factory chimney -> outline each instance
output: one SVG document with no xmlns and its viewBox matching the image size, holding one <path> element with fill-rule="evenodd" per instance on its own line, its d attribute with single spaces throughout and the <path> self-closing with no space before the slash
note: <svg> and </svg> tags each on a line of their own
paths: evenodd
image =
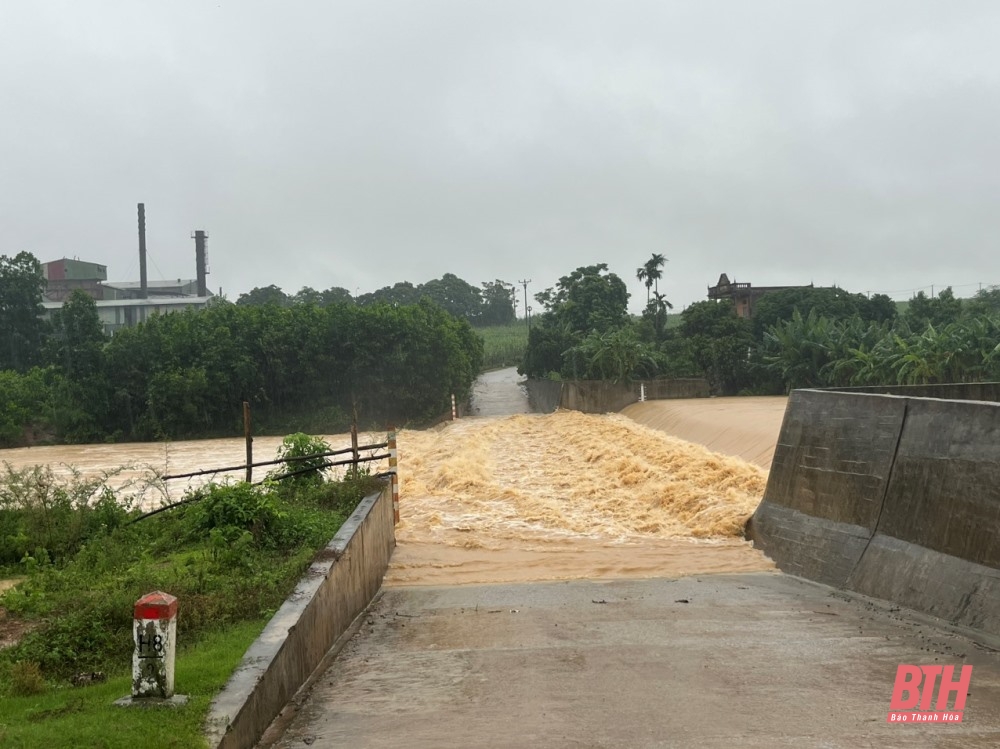
<svg viewBox="0 0 1000 749">
<path fill-rule="evenodd" d="M 146 240 L 145 211 L 143 203 L 138 203 L 138 223 L 139 245 L 140 275 L 140 288 L 139 297 L 144 299 L 148 297 L 147 278 L 146 251 Z"/>
<path fill-rule="evenodd" d="M 206 231 L 202 230 L 195 230 L 192 236 L 195 240 L 196 252 L 197 291 L 198 297 L 204 297 L 208 296 L 207 282 L 206 277 L 209 271 L 208 267 L 207 252 L 207 241 L 208 235 Z"/>
</svg>

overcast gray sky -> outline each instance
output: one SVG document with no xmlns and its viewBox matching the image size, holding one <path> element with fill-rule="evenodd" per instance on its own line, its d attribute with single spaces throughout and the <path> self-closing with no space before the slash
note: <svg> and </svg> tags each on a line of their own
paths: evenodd
<svg viewBox="0 0 1000 749">
<path fill-rule="evenodd" d="M 216 0 L 0 0 L 0 254 L 31 250 L 42 262 L 66 256 L 107 264 L 112 281 L 138 278 L 135 203 L 146 202 L 151 278 L 194 277 L 193 228 L 209 230 L 210 286 L 232 299 L 255 286 L 343 288 L 362 293 L 403 279 L 420 283 L 450 271 L 471 282 L 530 278 L 532 294 L 579 266 L 604 261 L 629 283 L 635 312 L 646 300 L 634 269 L 656 251 L 669 258 L 661 288 L 678 308 L 702 298 L 721 273 L 760 285 L 814 283 L 908 298 L 914 289 L 953 285 L 962 297 L 1000 281 L 1000 168 L 1000 3 L 922 0 L 561 2 Z"/>
</svg>

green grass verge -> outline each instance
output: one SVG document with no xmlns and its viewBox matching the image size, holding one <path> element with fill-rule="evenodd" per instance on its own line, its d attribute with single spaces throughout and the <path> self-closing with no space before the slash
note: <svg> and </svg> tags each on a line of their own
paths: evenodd
<svg viewBox="0 0 1000 749">
<path fill-rule="evenodd" d="M 382 488 L 381 483 L 362 475 L 351 481 L 325 482 L 315 473 L 275 484 L 253 487 L 244 483 L 202 488 L 198 500 L 139 521 L 139 512 L 122 507 L 107 489 L 76 479 L 61 485 L 47 468 L 7 469 L 0 481 L 0 572 L 21 574 L 26 579 L 0 596 L 8 628 L 12 621 L 30 627 L 17 644 L 0 650 L 0 747 L 194 747 L 203 746 L 201 730 L 212 695 L 221 688 L 263 625 L 293 589 L 318 550 L 323 548 L 363 496 Z M 178 596 L 178 657 L 175 684 L 178 693 L 191 695 L 191 703 L 179 709 L 125 709 L 112 703 L 131 692 L 132 605 L 141 596 L 158 589 Z M 286 456 L 315 454 L 318 443 L 304 434 L 285 439 Z M 109 680 L 85 687 L 70 686 L 74 673 L 104 672 Z"/>
<path fill-rule="evenodd" d="M 170 749 L 202 748 L 208 745 L 201 732 L 212 698 L 223 687 L 246 650 L 264 628 L 266 619 L 235 623 L 222 631 L 207 633 L 198 643 L 179 649 L 176 664 L 175 682 L 177 693 L 190 696 L 188 704 L 177 708 L 126 708 L 113 705 L 114 701 L 131 693 L 131 674 L 118 674 L 99 684 L 78 688 L 68 686 L 49 690 L 41 695 L 21 697 L 4 697 L 0 724 L 0 745 L 7 749 L 77 749 L 84 747 L 95 749 L 132 749 L 139 747 Z"/>
</svg>

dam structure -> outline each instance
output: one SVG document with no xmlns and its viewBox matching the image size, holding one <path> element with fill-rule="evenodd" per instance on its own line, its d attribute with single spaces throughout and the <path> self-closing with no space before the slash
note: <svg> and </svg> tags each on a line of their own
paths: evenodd
<svg viewBox="0 0 1000 749">
<path fill-rule="evenodd" d="M 1000 634 L 997 624 L 997 402 L 957 398 L 960 390 L 925 392 L 794 391 L 789 398 L 652 401 L 626 406 L 623 413 L 528 413 L 510 373 L 493 375 L 508 395 L 488 400 L 490 413 L 400 435 L 400 523 L 391 530 L 395 545 L 370 603 L 255 745 L 262 747 L 770 747 L 991 747 L 1000 745 Z M 942 725 L 918 706 L 894 721 L 899 667 L 971 675 L 966 695 L 945 699 Z M 937 682 L 923 686 L 927 703 L 939 697 Z"/>
</svg>

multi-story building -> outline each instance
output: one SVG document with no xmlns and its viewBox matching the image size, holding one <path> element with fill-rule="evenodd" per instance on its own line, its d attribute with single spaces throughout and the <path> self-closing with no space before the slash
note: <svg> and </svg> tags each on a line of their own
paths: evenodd
<svg viewBox="0 0 1000 749">
<path fill-rule="evenodd" d="M 727 274 L 723 273 L 714 287 L 708 287 L 708 300 L 715 300 L 730 299 L 733 303 L 739 317 L 752 318 L 755 304 L 758 299 L 768 293 L 790 289 L 813 288 L 813 283 L 806 286 L 762 286 L 754 287 L 750 282 L 742 282 L 730 281 Z"/>
<path fill-rule="evenodd" d="M 153 315 L 193 308 L 204 308 L 215 296 L 208 290 L 204 296 L 198 296 L 198 281 L 191 279 L 148 281 L 145 286 L 139 281 L 107 282 L 107 266 L 71 259 L 64 259 L 42 264 L 46 283 L 43 293 L 44 317 L 49 318 L 54 311 L 59 309 L 73 290 L 81 289 L 95 300 L 99 317 L 107 334 L 111 334 L 124 327 L 130 327 L 144 321 Z"/>
</svg>

